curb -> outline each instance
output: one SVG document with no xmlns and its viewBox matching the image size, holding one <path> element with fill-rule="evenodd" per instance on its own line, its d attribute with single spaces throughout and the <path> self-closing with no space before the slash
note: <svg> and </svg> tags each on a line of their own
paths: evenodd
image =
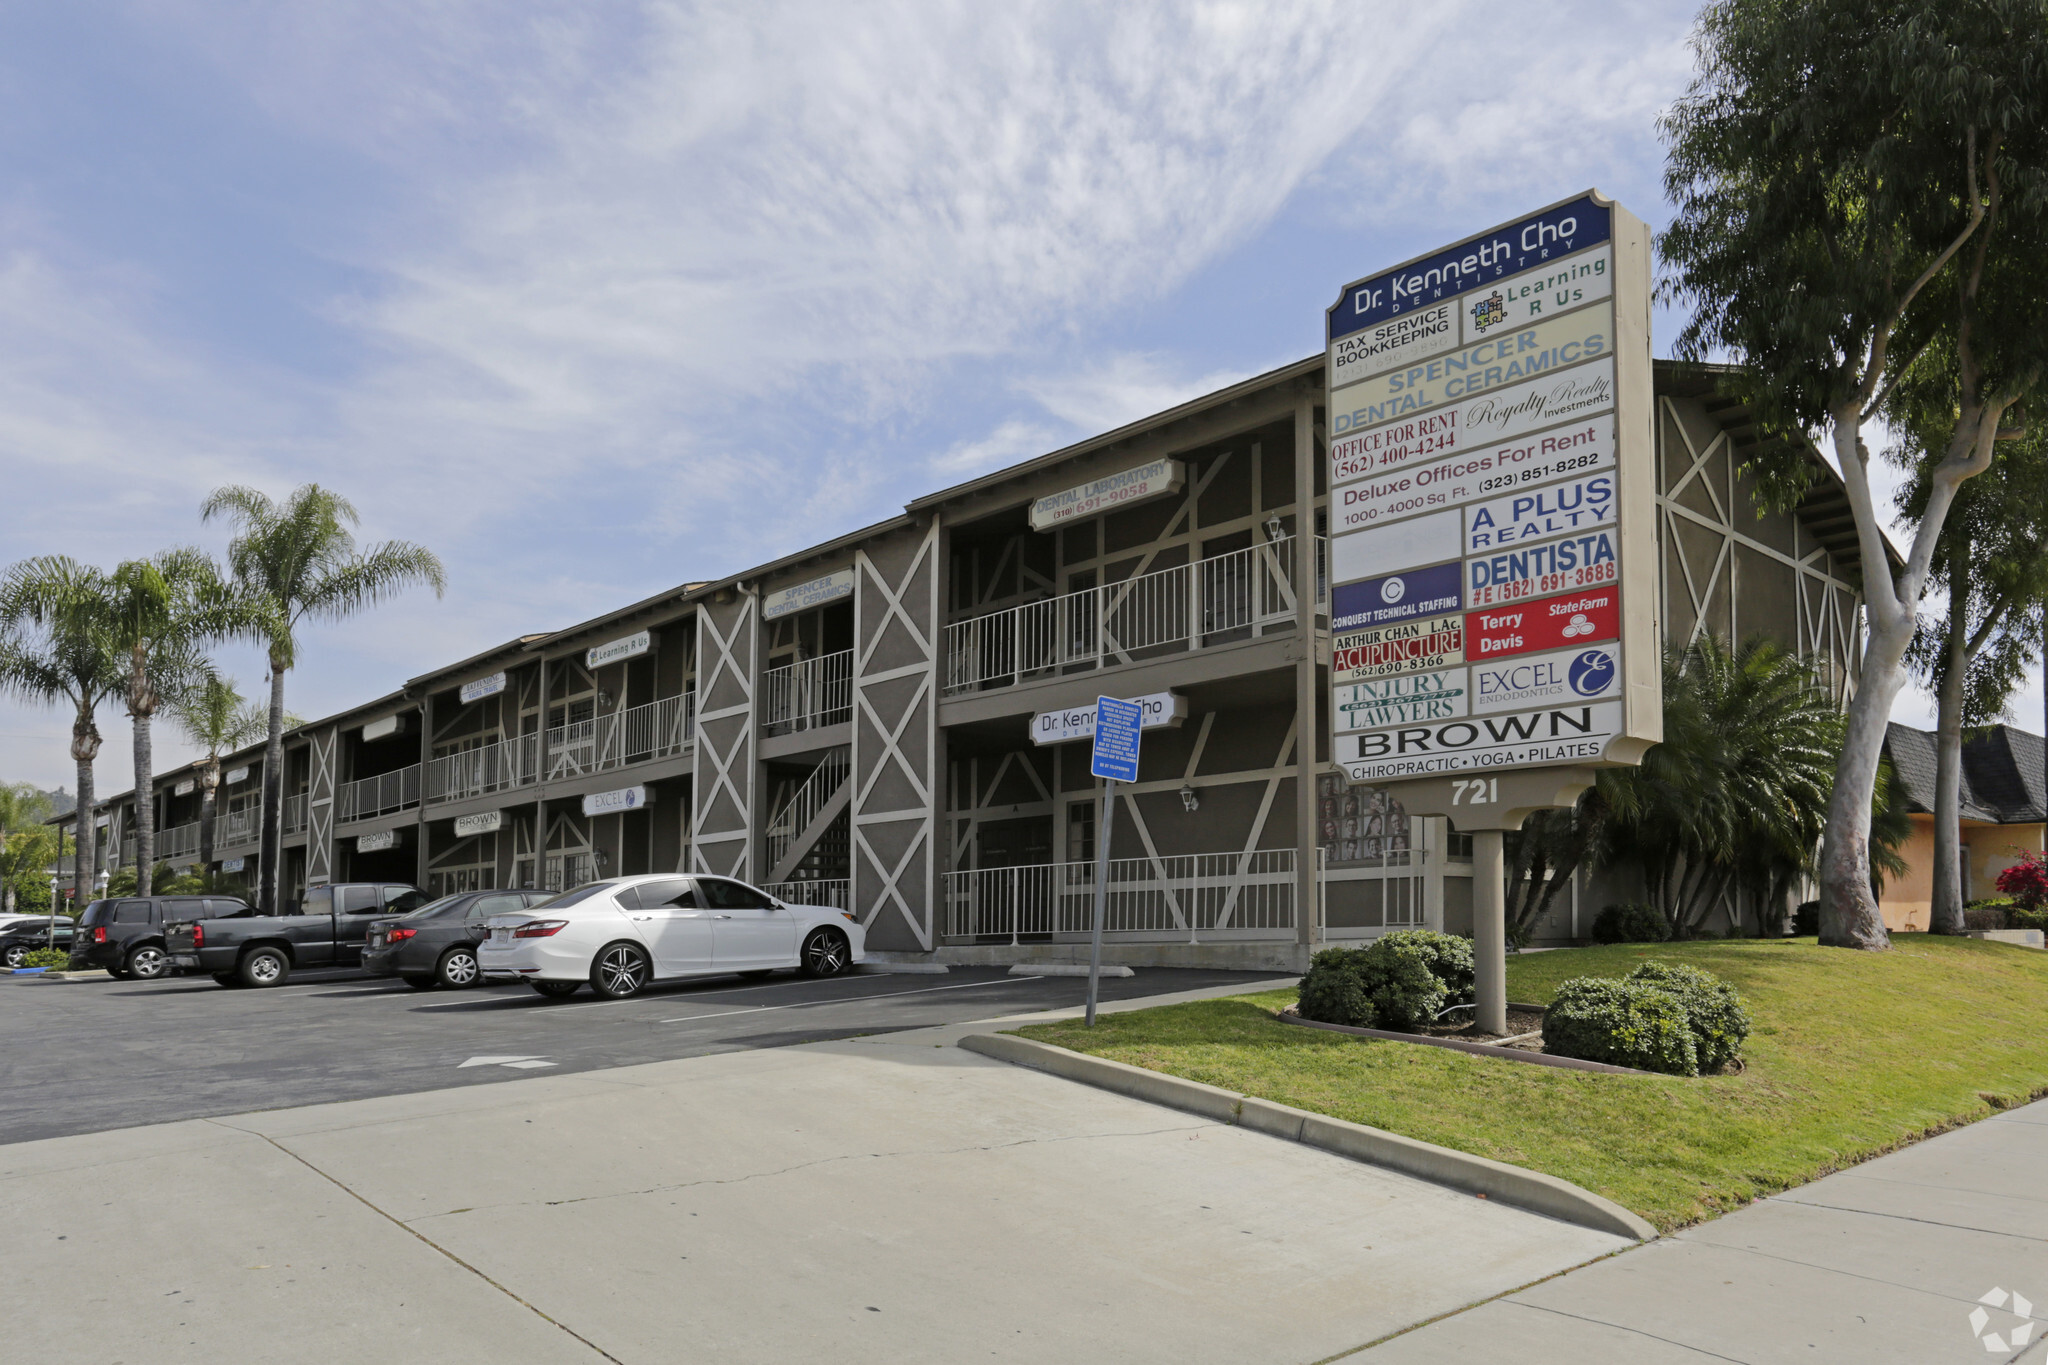
<svg viewBox="0 0 2048 1365">
<path fill-rule="evenodd" d="M 1349 1122 L 1007 1034 L 963 1036 L 956 1045 L 964 1050 L 1303 1144 L 1597 1231 L 1642 1242 L 1658 1236 L 1653 1225 L 1615 1203 L 1560 1178 Z"/>
<path fill-rule="evenodd" d="M 1030 963 L 1017 963 L 1009 967 L 1007 975 L 1017 977 L 1074 977 L 1087 978 L 1090 968 L 1084 964 Z M 1105 965 L 1100 968 L 1100 976 L 1104 978 L 1131 978 L 1134 974 L 1133 969 L 1126 965 Z"/>
</svg>

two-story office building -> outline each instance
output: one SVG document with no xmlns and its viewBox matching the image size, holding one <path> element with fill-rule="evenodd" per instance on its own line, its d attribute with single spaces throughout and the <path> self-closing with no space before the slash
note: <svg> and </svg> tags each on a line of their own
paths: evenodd
<svg viewBox="0 0 2048 1365">
<path fill-rule="evenodd" d="M 1369 937 L 1394 926 L 1470 924 L 1470 849 L 1438 820 L 1408 820 L 1381 792 L 1349 786 L 1327 761 L 1324 653 L 1322 357 L 1314 357 L 913 502 L 897 517 L 715 581 L 690 583 L 555 632 L 529 635 L 409 680 L 401 689 L 287 735 L 281 873 L 286 900 L 328 880 L 401 878 L 440 892 L 497 884 L 560 887 L 603 875 L 692 868 L 736 875 L 791 899 L 848 906 L 880 953 L 991 961 L 1073 953 L 1085 940 L 1094 884 L 1097 787 L 1088 774 L 1090 707 L 1097 694 L 1149 699 L 1142 769 L 1114 823 L 1109 886 L 1110 956 L 1140 962 L 1296 964 L 1310 941 Z M 1816 484 L 1795 512 L 1758 516 L 1741 463 L 1760 439 L 1745 409 L 1717 391 L 1715 373 L 1656 366 L 1662 631 L 1668 640 L 1767 633 L 1820 660 L 1845 695 L 1861 640 L 1858 551 L 1838 479 L 1815 455 Z M 226 759 L 215 863 L 254 875 L 261 748 Z M 182 867 L 198 858 L 196 774 L 188 767 L 157 780 L 159 855 Z M 1574 890 L 1538 936 L 1575 937 L 1594 911 Z M 133 794 L 102 804 L 104 848 L 122 850 Z"/>
</svg>

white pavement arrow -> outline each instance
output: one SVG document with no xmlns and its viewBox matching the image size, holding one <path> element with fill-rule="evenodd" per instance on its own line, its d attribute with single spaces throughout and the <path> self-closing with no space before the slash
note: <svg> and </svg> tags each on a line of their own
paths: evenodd
<svg viewBox="0 0 2048 1365">
<path fill-rule="evenodd" d="M 530 1069 L 540 1067 L 551 1067 L 557 1064 L 533 1056 L 509 1055 L 507 1056 L 478 1056 L 472 1057 L 459 1064 L 458 1069 L 479 1066 L 502 1066 L 519 1069 Z"/>
</svg>

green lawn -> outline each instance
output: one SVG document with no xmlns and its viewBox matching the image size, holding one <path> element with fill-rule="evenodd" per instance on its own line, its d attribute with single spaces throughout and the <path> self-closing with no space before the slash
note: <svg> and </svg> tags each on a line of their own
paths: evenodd
<svg viewBox="0 0 2048 1365">
<path fill-rule="evenodd" d="M 1726 978 L 1748 999 L 1754 1023 L 1742 1074 L 1687 1079 L 1590 1074 L 1469 1056 L 1438 1048 L 1357 1038 L 1278 1023 L 1271 1014 L 1295 995 L 1286 991 L 1103 1015 L 1092 1032 L 1077 1021 L 1020 1028 L 1020 1034 L 1554 1174 L 1611 1198 L 1668 1231 L 2002 1108 L 2048 1094 L 2048 952 L 1979 941 L 1902 934 L 1888 954 L 1821 949 L 1811 939 L 1616 946 L 1515 956 L 1509 962 L 1509 999 L 1546 1004 L 1559 981 L 1581 975 L 1622 975 L 1644 959 L 1691 963 Z"/>
</svg>

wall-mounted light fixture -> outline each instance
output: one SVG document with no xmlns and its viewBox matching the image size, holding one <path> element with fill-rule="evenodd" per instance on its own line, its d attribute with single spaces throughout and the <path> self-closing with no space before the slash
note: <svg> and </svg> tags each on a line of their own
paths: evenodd
<svg viewBox="0 0 2048 1365">
<path fill-rule="evenodd" d="M 1276 542 L 1281 538 L 1284 525 L 1283 520 L 1278 513 L 1272 513 L 1263 523 L 1268 542 Z"/>
<path fill-rule="evenodd" d="M 609 710 L 613 707 L 615 700 L 614 696 L 608 690 L 600 689 L 597 694 L 597 704 L 599 710 Z"/>
<path fill-rule="evenodd" d="M 608 851 L 601 848 L 593 851 L 593 862 L 600 867 L 609 866 L 610 858 Z"/>
<path fill-rule="evenodd" d="M 1198 793 L 1190 784 L 1184 783 L 1178 791 L 1185 810 L 1190 813 L 1197 811 L 1200 803 Z"/>
</svg>

